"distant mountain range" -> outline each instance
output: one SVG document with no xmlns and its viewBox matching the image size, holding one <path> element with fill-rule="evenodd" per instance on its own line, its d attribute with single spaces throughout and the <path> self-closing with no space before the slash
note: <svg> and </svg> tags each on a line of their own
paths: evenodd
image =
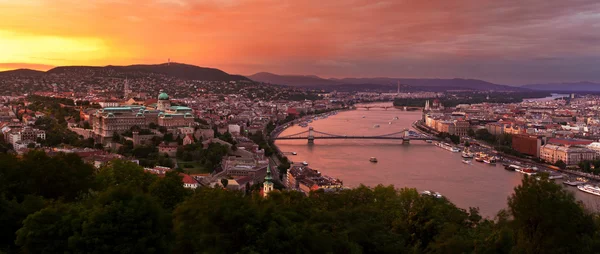
<svg viewBox="0 0 600 254">
<path fill-rule="evenodd" d="M 521 86 L 521 87 L 534 90 L 550 91 L 565 92 L 600 92 L 600 83 L 588 82 L 575 82 L 571 83 L 558 83 L 536 84 L 530 84 Z"/>
<path fill-rule="evenodd" d="M 162 74 L 176 78 L 194 80 L 221 81 L 228 81 L 249 80 L 248 78 L 238 75 L 232 75 L 218 69 L 201 67 L 191 65 L 176 63 L 163 63 L 165 64 L 146 65 L 112 66 L 99 67 L 89 66 L 72 66 L 56 67 L 45 72 L 26 69 L 22 69 L 0 72 L 0 77 L 5 76 L 36 76 L 54 74 L 67 74 L 69 73 L 78 74 L 82 73 L 101 76 L 109 73 L 131 75 L 147 73 Z"/>
<path fill-rule="evenodd" d="M 514 91 L 527 90 L 523 88 L 496 84 L 481 80 L 473 79 L 461 79 L 457 78 L 451 79 L 428 79 L 406 78 L 389 78 L 385 77 L 375 78 L 357 78 L 327 79 L 312 75 L 305 76 L 297 75 L 280 75 L 262 72 L 247 77 L 255 81 L 292 86 L 319 88 L 328 88 L 349 87 L 347 86 L 355 87 L 384 86 L 394 90 L 399 82 L 403 85 L 417 89 L 436 91 L 459 90 L 479 90 Z"/>
</svg>

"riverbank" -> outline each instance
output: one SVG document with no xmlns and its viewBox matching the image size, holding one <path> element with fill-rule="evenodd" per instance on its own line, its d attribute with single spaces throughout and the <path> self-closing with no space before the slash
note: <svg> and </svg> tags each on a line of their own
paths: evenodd
<svg viewBox="0 0 600 254">
<path fill-rule="evenodd" d="M 498 151 L 494 149 L 491 146 L 486 148 L 491 150 L 495 153 L 501 155 L 504 162 L 511 163 L 517 162 L 520 163 L 532 165 L 545 172 L 558 172 L 576 177 L 584 177 L 589 178 L 596 181 L 600 181 L 600 176 L 594 175 L 587 173 L 572 170 L 564 169 L 558 169 L 553 165 L 546 164 L 538 162 L 532 160 L 527 158 L 523 158 L 515 156 Z M 426 133 L 434 135 L 439 134 L 434 130 L 427 126 L 423 125 L 422 121 L 418 120 L 413 123 L 413 128 Z M 505 160 L 505 158 L 509 158 L 511 160 Z M 485 141 L 478 140 L 476 141 L 483 142 Z"/>
</svg>

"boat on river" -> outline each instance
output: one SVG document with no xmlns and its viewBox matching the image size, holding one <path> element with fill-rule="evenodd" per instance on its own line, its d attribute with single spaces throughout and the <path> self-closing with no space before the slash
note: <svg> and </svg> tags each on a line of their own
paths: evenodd
<svg viewBox="0 0 600 254">
<path fill-rule="evenodd" d="M 372 156 L 369 160 L 370 162 L 377 163 L 378 162 L 377 158 L 373 157 Z"/>
<path fill-rule="evenodd" d="M 496 162 L 496 158 L 494 157 L 487 157 L 483 162 L 487 164 L 495 164 Z"/>
<path fill-rule="evenodd" d="M 449 144 L 441 142 L 439 142 L 435 145 L 443 149 L 453 152 L 460 152 L 460 149 L 457 148 Z"/>
<path fill-rule="evenodd" d="M 473 156 L 473 153 L 467 151 L 463 151 L 461 155 L 462 158 L 473 158 L 474 154 Z"/>
<path fill-rule="evenodd" d="M 593 195 L 600 196 L 600 187 L 591 185 L 590 184 L 587 184 L 583 185 L 576 186 L 579 190 Z"/>
<path fill-rule="evenodd" d="M 516 165 L 512 165 L 513 164 L 509 165 L 505 165 L 504 168 L 509 171 L 516 171 L 516 169 L 520 169 L 521 167 Z"/>
<path fill-rule="evenodd" d="M 568 181 L 564 181 L 563 184 L 570 186 L 575 186 L 573 187 L 578 186 L 586 183 L 579 181 L 566 180 Z"/>
<path fill-rule="evenodd" d="M 463 158 L 462 163 L 467 164 L 471 165 L 470 164 L 472 163 L 471 160 L 468 160 L 464 159 Z"/>
<path fill-rule="evenodd" d="M 302 164 L 304 166 L 308 166 L 309 164 L 305 161 L 303 161 Z"/>
<path fill-rule="evenodd" d="M 374 128 L 378 128 L 381 126 L 378 124 L 376 124 L 372 127 Z"/>
<path fill-rule="evenodd" d="M 552 180 L 565 178 L 564 177 L 564 175 L 556 173 L 551 173 L 548 178 L 548 179 Z"/>
<path fill-rule="evenodd" d="M 532 175 L 536 175 L 537 173 L 534 169 L 530 168 L 521 168 L 514 170 L 517 172 L 531 176 Z"/>
</svg>

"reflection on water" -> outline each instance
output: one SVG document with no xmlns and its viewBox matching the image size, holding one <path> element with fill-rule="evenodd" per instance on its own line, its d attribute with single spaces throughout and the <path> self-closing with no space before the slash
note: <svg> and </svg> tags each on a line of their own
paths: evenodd
<svg viewBox="0 0 600 254">
<path fill-rule="evenodd" d="M 341 179 L 346 186 L 353 187 L 363 184 L 368 186 L 385 185 L 393 185 L 398 188 L 406 187 L 415 188 L 420 191 L 427 190 L 438 191 L 461 208 L 479 207 L 484 216 L 493 216 L 501 209 L 505 208 L 508 196 L 513 192 L 513 188 L 521 182 L 522 174 L 505 171 L 501 165 L 493 166 L 475 162 L 471 165 L 462 163 L 460 154 L 447 151 L 421 141 L 414 141 L 408 145 L 402 145 L 401 140 L 321 140 L 317 139 L 313 145 L 308 145 L 306 140 L 283 140 L 275 142 L 283 152 L 298 152 L 297 156 L 289 155 L 289 159 L 296 162 L 307 161 L 311 167 L 319 170 L 324 174 Z M 421 118 L 422 112 L 407 112 L 394 109 L 382 110 L 371 109 L 342 112 L 326 119 L 317 120 L 310 124 L 316 131 L 342 135 L 379 135 L 397 132 L 410 127 L 413 122 Z M 283 136 L 308 130 L 299 126 L 293 126 L 282 132 Z M 599 200 L 588 194 L 576 192 L 577 196 L 587 202 L 594 202 Z M 369 157 L 377 157 L 378 163 L 369 162 Z M 376 123 L 381 127 L 375 128 Z"/>
</svg>

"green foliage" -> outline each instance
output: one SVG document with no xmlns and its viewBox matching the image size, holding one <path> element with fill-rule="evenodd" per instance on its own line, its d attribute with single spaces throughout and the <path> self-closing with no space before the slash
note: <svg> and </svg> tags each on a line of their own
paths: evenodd
<svg viewBox="0 0 600 254">
<path fill-rule="evenodd" d="M 138 189 L 142 191 L 147 192 L 151 184 L 155 181 L 156 177 L 155 175 L 145 172 L 143 168 L 135 163 L 121 160 L 114 160 L 109 163 L 100 169 L 96 177 L 96 183 L 99 189 L 103 190 L 115 186 L 127 186 Z"/>
<path fill-rule="evenodd" d="M 202 148 L 202 143 L 194 143 L 196 144 L 187 145 L 183 147 L 178 148 L 177 155 L 176 153 L 177 158 L 186 162 L 197 162 L 201 164 L 204 168 L 210 169 L 211 173 L 221 162 L 223 157 L 227 154 L 229 149 L 228 146 L 217 143 L 210 143 L 208 147 L 205 149 Z"/>
<path fill-rule="evenodd" d="M 111 162 L 96 172 L 80 174 L 74 169 L 86 171 L 88 166 L 64 153 L 51 158 L 41 152 L 32 152 L 20 158 L 9 155 L 0 155 L 0 252 L 47 253 L 323 253 L 571 253 L 574 249 L 579 253 L 594 253 L 600 246 L 600 217 L 583 208 L 568 191 L 543 176 L 539 179 L 526 177 L 508 200 L 508 209 L 499 212 L 495 219 L 483 219 L 476 208 L 466 210 L 458 208 L 447 199 L 421 195 L 414 189 L 396 189 L 391 186 L 361 187 L 335 192 L 316 191 L 307 196 L 299 192 L 276 191 L 263 198 L 257 194 L 261 184 L 246 187 L 253 192 L 244 193 L 220 188 L 200 188 L 194 192 L 183 187 L 182 178 L 177 172 L 170 172 L 160 178 L 146 172 L 135 163 L 117 160 Z M 67 177 L 57 172 L 59 168 L 73 176 Z M 39 174 L 42 168 L 52 173 L 47 175 Z"/>
<path fill-rule="evenodd" d="M 460 142 L 460 137 L 456 135 L 447 133 L 448 132 L 440 132 L 437 136 L 441 139 L 449 139 L 452 143 L 457 144 L 461 143 Z"/>
<path fill-rule="evenodd" d="M 86 217 L 82 225 L 80 234 L 76 234 L 70 242 L 78 252 L 109 253 L 165 253 L 169 251 L 170 226 L 169 217 L 153 198 L 145 194 L 120 186 L 108 190 L 100 195 L 94 203 L 86 212 Z"/>
<path fill-rule="evenodd" d="M 80 233 L 83 220 L 82 207 L 74 204 L 55 204 L 28 216 L 23 222 L 23 227 L 16 232 L 17 238 L 15 243 L 21 247 L 23 252 L 28 253 L 67 253 L 71 252 L 69 242 L 77 238 L 76 234 Z"/>
<path fill-rule="evenodd" d="M 185 200 L 191 193 L 189 190 L 183 187 L 182 176 L 180 176 L 178 172 L 173 171 L 167 172 L 163 178 L 159 178 L 150 185 L 149 192 L 158 202 L 163 208 L 170 211 L 174 209 L 177 205 Z"/>
<path fill-rule="evenodd" d="M 221 181 L 220 181 L 223 187 L 227 187 L 228 183 L 228 179 L 221 179 Z"/>
<path fill-rule="evenodd" d="M 582 205 L 575 201 L 574 195 L 560 186 L 546 179 L 538 180 L 532 177 L 525 177 L 521 185 L 515 188 L 515 192 L 508 200 L 509 210 L 514 219 L 512 223 L 515 231 L 515 241 L 514 252 L 519 253 L 568 253 L 574 250 L 585 253 L 593 252 L 589 247 L 594 235 L 598 228 L 595 227 L 592 215 L 582 207 Z"/>
<path fill-rule="evenodd" d="M 23 197 L 23 201 L 20 201 L 15 198 L 11 199 L 6 199 L 5 195 L 0 194 L 0 253 L 3 250 L 12 250 L 15 248 L 14 244 L 15 232 L 23 226 L 22 221 L 27 218 L 27 216 L 43 208 L 44 208 L 45 202 L 41 197 L 28 195 Z"/>
<path fill-rule="evenodd" d="M 561 169 L 565 169 L 567 166 L 565 162 L 561 160 L 557 160 L 555 163 L 555 166 L 559 167 Z"/>
<path fill-rule="evenodd" d="M 237 143 L 233 137 L 230 132 L 226 132 L 223 134 L 219 134 L 217 131 L 216 134 L 217 138 L 218 138 L 224 141 L 233 145 L 235 145 Z"/>
<path fill-rule="evenodd" d="M 74 154 L 68 154 L 60 153 L 52 157 L 47 156 L 44 152 L 33 150 L 24 155 L 22 159 L 18 159 L 12 155 L 0 155 L 0 190 L 9 198 L 17 197 L 20 201 L 25 195 L 38 195 L 46 198 L 55 199 L 61 198 L 69 201 L 75 199 L 82 193 L 92 186 L 94 169 L 91 165 L 83 162 L 80 157 Z"/>
<path fill-rule="evenodd" d="M 35 125 L 38 128 L 46 132 L 46 139 L 42 141 L 42 145 L 47 146 L 56 146 L 62 144 L 67 144 L 75 146 L 83 147 L 85 145 L 80 142 L 80 137 L 74 132 L 73 132 L 67 128 L 66 123 L 61 123 L 59 117 L 57 121 L 57 119 L 46 116 L 36 120 Z"/>
</svg>

